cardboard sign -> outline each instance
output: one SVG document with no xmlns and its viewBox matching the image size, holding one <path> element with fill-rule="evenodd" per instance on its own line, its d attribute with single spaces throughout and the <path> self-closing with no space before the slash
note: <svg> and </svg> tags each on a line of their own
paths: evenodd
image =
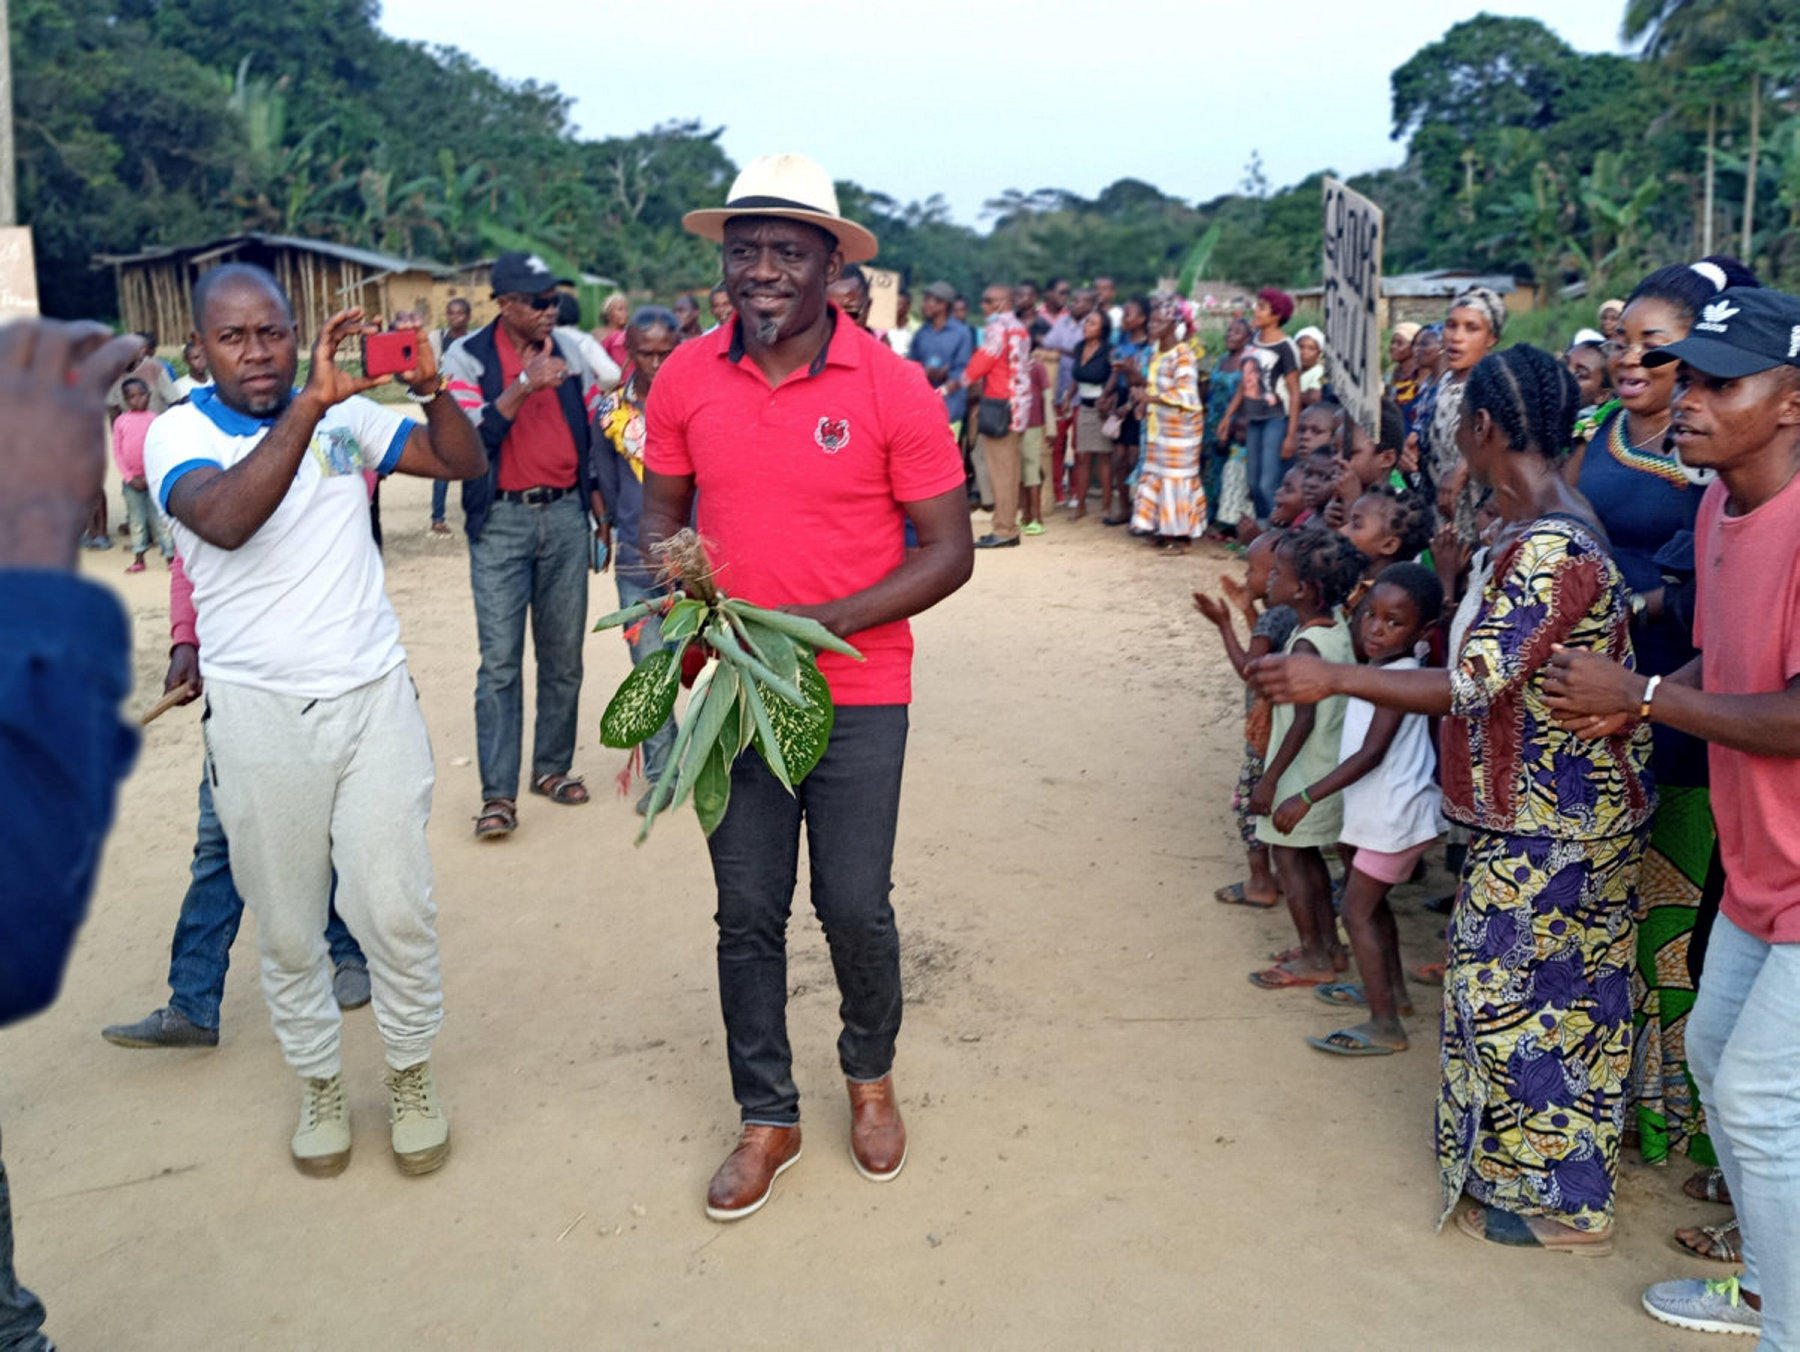
<svg viewBox="0 0 1800 1352">
<path fill-rule="evenodd" d="M 1347 412 L 1370 437 L 1378 437 L 1382 394 L 1381 341 L 1379 322 L 1383 219 L 1380 207 L 1329 176 L 1324 181 L 1323 326 L 1331 387 Z"/>
<path fill-rule="evenodd" d="M 869 328 L 877 332 L 883 332 L 896 326 L 898 293 L 900 286 L 900 273 L 892 271 L 865 266 L 863 270 L 870 283 L 870 301 L 866 319 Z"/>
<path fill-rule="evenodd" d="M 40 315 L 32 241 L 29 227 L 0 227 L 0 321 Z"/>
</svg>

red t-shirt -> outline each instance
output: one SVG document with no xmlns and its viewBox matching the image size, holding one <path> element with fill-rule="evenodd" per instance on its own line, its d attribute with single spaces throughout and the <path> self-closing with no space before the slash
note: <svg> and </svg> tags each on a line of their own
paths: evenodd
<svg viewBox="0 0 1800 1352">
<path fill-rule="evenodd" d="M 1693 638 L 1702 655 L 1703 689 L 1716 695 L 1781 692 L 1800 671 L 1800 478 L 1796 478 L 1771 500 L 1744 516 L 1726 516 L 1727 491 L 1722 481 L 1710 485 L 1696 520 L 1697 601 Z M 1721 911 L 1743 930 L 1770 943 L 1800 942 L 1800 759 L 1764 756 L 1709 746 L 1712 809 L 1718 831 L 1726 876 Z"/>
<path fill-rule="evenodd" d="M 520 491 L 536 487 L 566 488 L 578 483 L 578 460 L 575 442 L 562 409 L 559 389 L 548 387 L 529 393 L 502 444 L 497 485 L 501 491 Z M 495 331 L 495 345 L 505 386 L 517 381 L 525 364 L 504 329 Z"/>
<path fill-rule="evenodd" d="M 658 474 L 693 477 L 698 490 L 698 530 L 707 542 L 724 591 L 762 606 L 823 604 L 866 589 L 904 561 L 904 503 L 927 500 L 963 484 L 961 456 L 921 366 L 903 359 L 840 315 L 823 361 L 798 369 L 773 389 L 752 359 L 731 355 L 736 319 L 675 349 L 655 379 L 646 406 L 645 466 Z M 849 635 L 865 662 L 821 652 L 818 665 L 839 705 L 904 704 L 910 702 L 911 632 L 905 620 Z"/>
</svg>

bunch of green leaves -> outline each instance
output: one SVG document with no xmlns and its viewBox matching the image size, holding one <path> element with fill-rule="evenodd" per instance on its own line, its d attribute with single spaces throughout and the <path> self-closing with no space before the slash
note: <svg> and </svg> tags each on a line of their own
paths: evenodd
<svg viewBox="0 0 1800 1352">
<path fill-rule="evenodd" d="M 641 660 L 616 691 L 601 720 L 601 741 L 621 750 L 639 745 L 672 717 L 686 652 L 697 642 L 708 657 L 695 679 L 669 762 L 652 791 L 638 843 L 645 841 L 658 814 L 692 799 L 703 829 L 709 837 L 724 816 L 729 800 L 732 764 L 753 745 L 771 772 L 790 794 L 824 755 L 835 715 L 828 685 L 817 669 L 816 652 L 823 648 L 861 660 L 861 653 L 812 619 L 730 598 L 710 587 L 711 600 L 679 591 L 613 613 L 596 622 L 596 631 L 639 622 L 658 612 L 664 645 Z"/>
</svg>

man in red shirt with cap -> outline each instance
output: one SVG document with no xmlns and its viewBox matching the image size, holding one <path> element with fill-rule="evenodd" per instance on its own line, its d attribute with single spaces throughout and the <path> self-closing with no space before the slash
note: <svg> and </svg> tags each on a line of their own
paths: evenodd
<svg viewBox="0 0 1800 1352">
<path fill-rule="evenodd" d="M 646 549 L 684 526 L 698 491 L 698 526 L 732 595 L 813 617 L 860 649 L 862 663 L 822 652 L 818 667 L 831 687 L 837 718 L 825 756 L 790 796 L 753 753 L 734 764 L 729 811 L 708 841 L 717 885 L 718 967 L 729 1062 L 743 1138 L 712 1179 L 705 1209 L 713 1220 L 738 1220 L 764 1205 L 776 1177 L 800 1156 L 799 1104 L 786 1029 L 786 934 L 802 820 L 806 822 L 814 904 L 827 936 L 842 999 L 839 1053 L 852 1107 L 851 1155 L 863 1177 L 886 1182 L 905 1164 L 906 1138 L 890 1075 L 902 1006 L 898 940 L 889 892 L 908 716 L 912 641 L 907 619 L 958 589 L 973 569 L 962 466 L 939 400 L 916 365 L 904 361 L 828 303 L 827 289 L 845 264 L 874 257 L 875 236 L 840 216 L 832 181 L 820 166 L 798 155 L 776 155 L 749 164 L 734 184 L 724 208 L 688 214 L 687 228 L 719 243 L 735 318 L 670 355 L 648 400 L 642 536 Z M 904 547 L 908 520 L 919 537 L 916 551 Z"/>
</svg>

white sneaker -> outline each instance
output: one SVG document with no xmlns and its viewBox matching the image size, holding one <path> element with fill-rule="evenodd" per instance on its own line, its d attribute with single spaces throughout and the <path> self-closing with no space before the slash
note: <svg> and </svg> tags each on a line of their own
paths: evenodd
<svg viewBox="0 0 1800 1352">
<path fill-rule="evenodd" d="M 390 1116 L 392 1149 L 400 1170 L 407 1175 L 425 1174 L 440 1168 L 447 1160 L 449 1152 L 449 1126 L 447 1116 L 437 1098 L 429 1063 L 425 1061 L 401 1071 L 389 1071 L 385 1079 L 391 1095 Z"/>
<path fill-rule="evenodd" d="M 292 1158 L 302 1173 L 317 1177 L 329 1177 L 342 1173 L 349 1163 L 352 1139 L 349 1113 L 341 1073 L 325 1078 L 308 1078 L 304 1082 L 300 1121 L 291 1143 Z"/>
<path fill-rule="evenodd" d="M 1654 1318 L 1666 1324 L 1699 1332 L 1758 1335 L 1762 1327 L 1761 1312 L 1743 1301 L 1737 1276 L 1717 1280 L 1683 1279 L 1657 1283 L 1646 1290 L 1643 1297 L 1644 1308 Z"/>
</svg>

